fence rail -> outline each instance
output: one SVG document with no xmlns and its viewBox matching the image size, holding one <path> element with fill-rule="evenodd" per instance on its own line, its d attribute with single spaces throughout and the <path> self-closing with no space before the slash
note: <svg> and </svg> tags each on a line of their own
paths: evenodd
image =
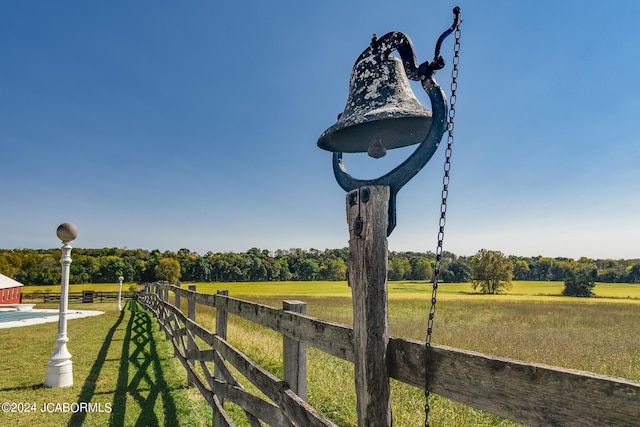
<svg viewBox="0 0 640 427">
<path fill-rule="evenodd" d="M 46 292 L 34 292 L 30 293 L 22 293 L 22 302 L 43 302 L 43 303 L 60 301 L 60 293 Z M 118 292 L 111 292 L 93 291 L 90 303 L 91 302 L 96 302 L 115 301 L 118 297 Z M 69 301 L 80 302 L 87 301 L 87 293 L 86 292 L 69 292 Z M 122 291 L 122 300 L 133 298 L 136 294 L 136 292 L 126 292 Z"/>
<path fill-rule="evenodd" d="M 297 313 L 230 297 L 222 294 L 203 294 L 173 286 L 155 284 L 152 291 L 139 295 L 140 301 L 155 314 L 174 346 L 176 353 L 188 372 L 190 381 L 195 384 L 214 409 L 214 425 L 233 425 L 222 408 L 221 399 L 228 399 L 245 409 L 252 426 L 258 426 L 260 419 L 271 425 L 330 426 L 334 425 L 311 407 L 289 387 L 293 380 L 287 377 L 282 381 L 255 364 L 226 341 L 226 320 L 222 326 L 217 321 L 215 334 L 196 323 L 196 303 L 214 307 L 219 315 L 233 314 L 276 331 L 294 343 L 309 345 L 336 357 L 354 362 L 353 329 L 346 325 L 321 320 Z M 640 382 L 498 357 L 433 344 L 429 361 L 429 381 L 432 392 L 467 405 L 528 425 L 539 426 L 557 425 L 568 426 L 637 426 L 640 419 Z M 387 373 L 390 377 L 419 388 L 425 387 L 425 346 L 423 342 L 390 336 L 387 348 Z M 273 402 L 264 401 L 244 391 L 225 364 L 230 363 Z M 183 297 L 188 301 L 189 315 L 183 314 L 178 308 Z M 200 349 L 195 341 L 196 335 L 212 348 Z M 217 371 L 212 376 L 204 361 L 213 361 Z M 200 362 L 206 378 L 202 379 L 193 368 Z M 174 294 L 175 305 L 169 304 L 169 290 Z"/>
</svg>

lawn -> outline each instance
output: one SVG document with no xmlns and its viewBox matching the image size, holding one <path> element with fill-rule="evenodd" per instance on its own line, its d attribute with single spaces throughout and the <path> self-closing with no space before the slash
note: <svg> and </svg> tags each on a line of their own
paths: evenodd
<svg viewBox="0 0 640 427">
<path fill-rule="evenodd" d="M 442 284 L 434 329 L 434 343 L 505 357 L 615 376 L 640 381 L 640 336 L 635 332 L 640 318 L 640 285 L 600 285 L 600 298 L 573 298 L 560 296 L 562 282 L 516 282 L 511 292 L 505 295 L 473 295 L 469 284 Z M 321 282 L 293 283 L 230 283 L 196 284 L 199 292 L 213 292 L 219 289 L 228 289 L 231 296 L 280 307 L 283 299 L 295 298 L 308 302 L 308 315 L 347 324 L 352 322 L 350 290 L 345 283 Z M 341 426 L 355 426 L 357 422 L 354 411 L 353 366 L 316 350 L 309 350 L 309 402 Z M 391 282 L 389 301 L 390 334 L 424 341 L 431 286 L 425 283 Z M 282 374 L 280 336 L 274 332 L 231 315 L 230 319 L 229 340 L 277 376 Z M 517 424 L 436 396 L 432 404 L 432 426 L 509 426 Z M 395 426 L 421 426 L 424 401 L 422 391 L 392 380 L 392 400 Z M 198 321 L 211 330 L 215 328 L 214 309 L 198 306 Z"/>
<path fill-rule="evenodd" d="M 53 350 L 56 325 L 52 324 L 4 330 L 0 350 L 5 375 L 0 376 L 0 400 L 18 402 L 70 402 L 87 401 L 112 405 L 112 413 L 60 414 L 0 414 L 0 425 L 133 425 L 137 424 L 200 425 L 210 422 L 210 411 L 196 391 L 186 388 L 185 374 L 154 322 L 141 313 L 127 311 L 120 317 L 110 303 L 80 304 L 73 307 L 106 311 L 105 316 L 69 321 L 69 349 L 73 356 L 75 385 L 67 389 L 45 390 L 41 386 L 48 357 Z M 474 294 L 469 284 L 441 284 L 432 342 L 494 355 L 582 370 L 640 381 L 640 335 L 636 332 L 640 314 L 640 285 L 598 284 L 595 289 L 598 298 L 572 298 L 560 296 L 562 282 L 514 282 L 514 288 L 507 294 L 489 296 Z M 281 282 L 275 283 L 197 283 L 198 292 L 214 292 L 219 289 L 228 289 L 231 296 L 280 307 L 283 299 L 295 298 L 308 302 L 308 315 L 347 324 L 352 322 L 350 289 L 345 282 Z M 353 365 L 310 348 L 308 374 L 309 402 L 340 426 L 356 426 Z M 424 341 L 431 287 L 429 283 L 391 282 L 389 300 L 390 334 Z M 274 374 L 282 376 L 281 335 L 234 316 L 229 316 L 229 341 Z M 431 426 L 512 426 L 517 424 L 436 396 L 432 400 Z M 392 380 L 392 400 L 395 426 L 423 426 L 423 391 Z M 215 309 L 198 306 L 198 322 L 215 331 Z M 105 285 L 73 285 L 95 290 L 117 290 L 117 284 Z M 227 403 L 239 426 L 245 426 L 240 412 Z"/>
<path fill-rule="evenodd" d="M 101 310 L 104 315 L 68 321 L 69 350 L 72 355 L 74 384 L 70 387 L 50 389 L 42 388 L 48 359 L 55 347 L 54 340 L 57 333 L 57 323 L 52 323 L 1 330 L 0 351 L 3 373 L 0 377 L 0 401 L 14 403 L 14 412 L 7 412 L 5 406 L 0 414 L 0 426 L 114 426 L 153 425 L 195 426 L 210 425 L 210 409 L 198 399 L 192 400 L 193 391 L 185 387 L 186 373 L 174 362 L 172 349 L 158 329 L 157 323 L 144 311 L 138 310 L 136 305 L 129 304 L 119 313 L 111 303 L 70 305 L 70 308 Z M 82 406 L 92 409 L 80 411 Z M 52 304 L 47 308 L 57 308 Z"/>
</svg>

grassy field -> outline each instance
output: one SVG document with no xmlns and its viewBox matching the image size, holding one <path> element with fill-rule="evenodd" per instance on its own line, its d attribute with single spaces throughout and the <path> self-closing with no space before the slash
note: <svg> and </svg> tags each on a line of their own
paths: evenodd
<svg viewBox="0 0 640 427">
<path fill-rule="evenodd" d="M 287 282 L 220 282 L 188 283 L 196 285 L 199 292 L 212 293 L 221 289 L 228 289 L 232 295 L 248 295 L 252 296 L 273 295 L 295 295 L 350 296 L 351 291 L 346 282 L 326 281 L 304 282 L 291 281 Z M 482 295 L 473 291 L 470 283 L 440 283 L 439 294 L 443 299 L 464 299 L 471 298 L 475 300 L 485 298 L 493 300 L 500 299 L 512 299 L 551 300 L 557 297 L 559 301 L 569 299 L 561 295 L 564 285 L 561 281 L 514 281 L 512 289 L 500 295 Z M 597 299 L 605 298 L 635 300 L 640 301 L 640 284 L 597 283 L 594 292 Z M 431 282 L 403 281 L 389 282 L 389 298 L 419 297 L 427 293 L 431 293 Z M 87 284 L 71 284 L 69 292 L 80 292 L 87 290 L 110 292 L 118 292 L 118 283 L 111 283 L 99 284 L 91 283 Z M 60 292 L 60 286 L 28 286 L 23 289 L 24 293 L 39 292 Z M 129 291 L 131 283 L 123 283 L 123 291 Z M 189 284 L 186 283 L 181 286 L 186 289 Z M 141 285 L 137 285 L 138 290 L 144 289 Z M 594 301 L 592 298 L 584 301 Z"/>
<path fill-rule="evenodd" d="M 588 371 L 640 381 L 640 335 L 636 332 L 640 316 L 640 285 L 598 284 L 595 289 L 598 298 L 570 298 L 561 296 L 562 282 L 515 282 L 509 294 L 489 296 L 473 294 L 469 284 L 441 284 L 432 342 L 494 355 Z M 18 363 L 0 378 L 0 397 L 10 401 L 78 401 L 80 397 L 97 402 L 112 402 L 126 414 L 118 417 L 87 413 L 84 425 L 132 425 L 152 407 L 144 403 L 153 392 L 136 396 L 132 385 L 122 392 L 123 352 L 131 313 L 119 320 L 118 313 L 103 308 L 111 303 L 99 304 L 80 304 L 75 307 L 101 309 L 108 313 L 100 317 L 70 321 L 70 347 L 79 384 L 57 396 L 41 388 L 47 358 L 53 349 L 56 324 L 51 324 L 3 331 L 3 336 L 10 336 L 6 343 L 0 343 L 0 359 Z M 284 282 L 280 283 L 197 283 L 198 292 L 214 292 L 219 289 L 228 289 L 231 296 L 280 307 L 283 299 L 295 298 L 307 302 L 309 315 L 348 324 L 352 323 L 350 290 L 345 282 Z M 310 403 L 341 426 L 356 426 L 352 365 L 318 351 L 309 349 L 308 386 Z M 180 425 L 197 425 L 211 416 L 194 390 L 185 389 L 184 373 L 178 361 L 170 359 L 171 352 L 152 321 L 148 327 L 154 334 L 159 368 L 170 390 L 166 398 L 155 390 L 154 410 L 159 411 L 159 424 L 165 423 L 172 400 Z M 424 340 L 431 284 L 408 282 L 391 282 L 389 300 L 390 331 L 392 335 Z M 230 315 L 228 340 L 275 375 L 282 375 L 280 334 Z M 436 396 L 432 403 L 431 426 L 513 426 L 517 424 Z M 424 392 L 392 380 L 392 400 L 395 426 L 423 426 Z M 74 419 L 48 414 L 34 420 L 25 415 L 18 424 L 15 417 L 4 423 L 0 413 L 0 425 L 80 425 L 68 423 Z M 143 355 L 131 342 L 129 349 L 128 379 L 135 378 L 137 360 L 153 358 L 149 347 Z M 215 331 L 215 309 L 198 306 L 198 322 Z M 246 426 L 240 411 L 227 402 L 227 406 L 240 426 Z M 82 285 L 94 290 L 109 285 Z M 136 323 L 132 323 L 129 339 L 133 339 Z M 148 367 L 153 382 L 157 372 Z M 95 376 L 95 366 L 103 366 Z M 247 380 L 242 383 L 251 390 Z M 153 388 L 140 382 L 143 388 Z"/>
<path fill-rule="evenodd" d="M 212 293 L 221 289 L 228 289 L 230 294 L 241 295 L 311 295 L 334 296 L 350 296 L 351 291 L 346 282 L 325 281 L 305 282 L 235 282 L 189 283 L 196 285 L 199 292 Z M 509 299 L 533 296 L 538 300 L 542 297 L 559 297 L 563 300 L 569 299 L 561 295 L 564 285 L 561 281 L 514 281 L 512 289 L 500 295 L 482 295 L 473 291 L 470 283 L 440 283 L 438 292 L 444 299 L 459 298 L 466 298 Z M 597 283 L 594 291 L 596 298 L 619 298 L 640 300 L 640 284 L 623 284 Z M 388 284 L 390 298 L 399 297 L 415 297 L 431 292 L 431 282 L 421 281 L 393 281 Z M 72 285 L 84 289 L 85 285 Z M 183 284 L 182 288 L 187 288 L 188 284 Z"/>
<path fill-rule="evenodd" d="M 55 348 L 54 340 L 57 332 L 57 323 L 52 323 L 1 330 L 0 351 L 2 370 L 0 377 L 0 402 L 13 402 L 21 412 L 0 411 L 0 426 L 117 426 L 152 425 L 193 426 L 210 425 L 210 409 L 199 399 L 193 400 L 193 391 L 185 387 L 185 372 L 172 357 L 173 351 L 163 333 L 159 333 L 157 324 L 146 311 L 136 310 L 136 305 L 128 305 L 119 313 L 111 303 L 70 305 L 70 308 L 99 310 L 106 312 L 99 316 L 68 321 L 69 350 L 72 355 L 74 383 L 72 387 L 47 389 L 42 386 L 49 357 Z M 80 402 L 89 402 L 94 405 L 92 412 L 78 410 Z M 39 308 L 58 308 L 52 304 L 39 304 Z"/>
<path fill-rule="evenodd" d="M 433 342 L 454 347 L 500 356 L 598 373 L 640 381 L 640 336 L 635 332 L 640 316 L 640 286 L 600 284 L 598 298 L 572 298 L 559 296 L 564 285 L 560 282 L 516 282 L 509 294 L 488 296 L 473 294 L 469 284 L 443 284 L 440 289 Z M 350 290 L 344 282 L 290 283 L 231 283 L 197 284 L 198 291 L 212 293 L 219 289 L 228 289 L 231 296 L 280 307 L 283 299 L 295 298 L 308 302 L 308 315 L 347 324 L 352 322 Z M 309 402 L 342 426 L 356 426 L 352 365 L 317 351 L 309 350 Z M 426 283 L 391 282 L 389 300 L 390 331 L 392 335 L 424 340 L 431 285 Z M 231 315 L 229 340 L 276 375 L 282 375 L 280 335 Z M 436 396 L 432 405 L 432 426 L 511 426 L 517 424 Z M 423 391 L 392 381 L 394 424 L 400 426 L 422 426 Z M 214 309 L 198 307 L 198 321 L 213 330 L 215 326 Z"/>
</svg>

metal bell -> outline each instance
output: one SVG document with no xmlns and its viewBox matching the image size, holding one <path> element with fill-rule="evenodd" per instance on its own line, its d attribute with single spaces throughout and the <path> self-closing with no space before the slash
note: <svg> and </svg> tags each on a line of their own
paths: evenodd
<svg viewBox="0 0 640 427">
<path fill-rule="evenodd" d="M 383 157 L 387 150 L 420 143 L 425 139 L 431 125 L 432 113 L 419 103 L 410 86 L 401 60 L 391 55 L 384 59 L 379 55 L 373 54 L 362 59 L 354 65 L 350 80 L 349 96 L 343 113 L 338 116 L 338 122 L 321 134 L 317 146 L 327 151 L 350 153 L 366 152 L 373 158 Z"/>
</svg>

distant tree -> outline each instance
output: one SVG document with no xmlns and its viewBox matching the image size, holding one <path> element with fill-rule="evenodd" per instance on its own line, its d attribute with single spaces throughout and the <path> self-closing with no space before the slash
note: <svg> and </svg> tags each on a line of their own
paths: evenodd
<svg viewBox="0 0 640 427">
<path fill-rule="evenodd" d="M 242 256 L 243 259 L 242 268 L 246 273 L 248 280 L 253 281 L 265 281 L 268 276 L 268 271 L 266 266 L 264 263 L 264 254 L 257 248 L 252 248 Z"/>
<path fill-rule="evenodd" d="M 388 280 L 403 280 L 410 274 L 411 270 L 411 266 L 409 260 L 406 258 L 398 256 L 390 256 L 388 260 Z"/>
<path fill-rule="evenodd" d="M 76 259 L 74 259 L 70 267 L 70 273 L 69 282 L 73 284 L 80 283 L 90 283 L 91 277 L 87 271 L 83 263 L 76 262 Z M 75 258 L 82 258 L 92 259 L 87 257 L 80 255 Z"/>
<path fill-rule="evenodd" d="M 592 269 L 582 268 L 584 269 L 574 270 L 568 272 L 564 282 L 565 288 L 564 286 L 563 295 L 567 296 L 586 297 L 590 297 L 594 295 L 592 291 L 595 286 L 596 269 Z"/>
<path fill-rule="evenodd" d="M 276 259 L 270 256 L 266 256 L 262 261 L 264 266 L 266 270 L 267 277 L 266 278 L 267 281 L 273 281 L 277 280 L 280 274 L 280 270 L 281 266 Z"/>
<path fill-rule="evenodd" d="M 444 282 L 455 283 L 463 283 L 468 282 L 471 276 L 472 272 L 471 267 L 467 261 L 460 259 L 458 259 L 445 264 L 441 273 Z"/>
<path fill-rule="evenodd" d="M 114 283 L 118 281 L 118 277 L 124 274 L 125 264 L 123 260 L 119 256 L 113 255 L 105 256 L 100 258 L 99 266 L 98 270 L 95 274 L 94 282 L 101 283 Z M 132 278 L 130 274 L 127 274 L 127 279 L 131 280 Z"/>
<path fill-rule="evenodd" d="M 490 294 L 495 294 L 511 288 L 511 282 L 513 274 L 513 264 L 502 252 L 484 249 L 482 249 L 471 259 L 472 277 L 472 288 L 475 290 L 479 288 L 481 293 Z"/>
<path fill-rule="evenodd" d="M 19 270 L 20 265 L 20 261 L 19 256 L 15 256 L 10 252 L 2 252 L 0 255 L 0 273 L 5 275 L 11 278 L 15 277 L 15 275 Z"/>
<path fill-rule="evenodd" d="M 285 281 L 291 280 L 293 276 L 289 268 L 289 266 L 288 261 L 286 257 L 282 257 L 277 260 L 277 262 L 279 265 L 279 275 L 276 280 Z"/>
<path fill-rule="evenodd" d="M 314 259 L 307 258 L 303 258 L 296 263 L 296 276 L 297 280 L 305 281 L 309 281 L 316 280 L 319 275 L 320 268 L 317 263 Z"/>
<path fill-rule="evenodd" d="M 626 270 L 626 281 L 629 283 L 640 283 L 640 263 L 629 266 Z"/>
<path fill-rule="evenodd" d="M 515 280 L 526 280 L 530 271 L 529 265 L 525 259 L 519 259 L 514 261 L 514 270 L 513 275 Z"/>
<path fill-rule="evenodd" d="M 45 285 L 55 285 L 60 284 L 61 280 L 61 270 L 59 260 L 55 258 L 51 255 L 45 255 L 41 260 L 38 266 L 38 273 L 39 278 L 36 284 Z"/>
<path fill-rule="evenodd" d="M 539 256 L 534 258 L 533 258 L 528 262 L 530 271 L 529 276 L 530 280 L 536 280 L 543 281 L 550 280 L 551 275 L 550 271 L 555 261 L 549 258 L 544 258 Z"/>
<path fill-rule="evenodd" d="M 420 257 L 414 256 L 409 260 L 411 269 L 408 278 L 412 280 L 431 280 L 433 273 L 433 269 L 431 265 L 431 261 L 424 257 Z"/>
<path fill-rule="evenodd" d="M 170 283 L 175 283 L 179 280 L 181 276 L 181 272 L 180 263 L 176 259 L 170 258 L 161 258 L 156 266 L 155 265 L 154 271 L 156 280 L 161 281 L 167 281 Z"/>
<path fill-rule="evenodd" d="M 325 280 L 336 281 L 346 280 L 346 274 L 347 268 L 345 262 L 341 257 L 336 259 L 330 259 L 324 264 L 320 268 L 320 277 Z"/>
</svg>

